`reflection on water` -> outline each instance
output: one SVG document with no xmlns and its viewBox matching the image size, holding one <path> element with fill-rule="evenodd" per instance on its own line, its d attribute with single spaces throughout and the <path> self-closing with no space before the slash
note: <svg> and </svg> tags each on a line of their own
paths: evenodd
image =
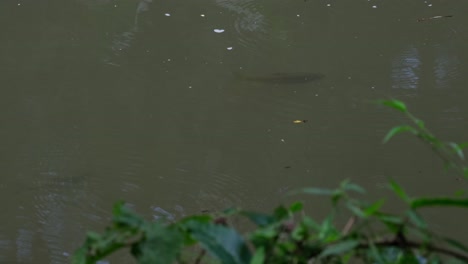
<svg viewBox="0 0 468 264">
<path fill-rule="evenodd" d="M 395 57 L 393 60 L 392 81 L 393 81 L 392 87 L 394 88 L 413 89 L 417 89 L 418 87 L 421 71 L 420 67 L 421 63 L 418 49 L 414 47 L 409 47 L 400 55 Z"/>
<path fill-rule="evenodd" d="M 434 67 L 434 75 L 436 82 L 436 86 L 439 88 L 448 88 L 452 82 L 456 80 L 459 76 L 458 68 L 460 63 L 458 57 L 454 54 L 450 54 L 450 51 L 445 47 L 435 47 L 434 56 L 435 54 Z"/>
<path fill-rule="evenodd" d="M 251 0 L 216 0 L 216 4 L 234 14 L 235 14 L 234 27 L 237 33 L 236 37 L 240 44 L 240 45 L 255 51 L 263 44 L 262 41 L 268 39 L 270 32 L 268 31 L 271 23 L 267 17 L 260 11 L 263 7 L 261 1 Z"/>
<path fill-rule="evenodd" d="M 126 50 L 130 48 L 136 36 L 140 31 L 140 23 L 145 23 L 142 20 L 143 13 L 150 11 L 150 5 L 154 0 L 140 0 L 136 8 L 133 25 L 129 27 L 130 29 L 122 33 L 117 34 L 112 37 L 111 49 L 113 53 L 113 56 L 109 58 L 105 58 L 104 61 L 106 63 L 113 66 L 121 66 L 118 59 L 121 55 L 126 53 Z"/>
</svg>

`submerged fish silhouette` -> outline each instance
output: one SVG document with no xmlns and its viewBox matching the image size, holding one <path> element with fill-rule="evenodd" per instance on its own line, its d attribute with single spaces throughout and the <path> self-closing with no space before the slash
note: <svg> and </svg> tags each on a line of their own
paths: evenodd
<svg viewBox="0 0 468 264">
<path fill-rule="evenodd" d="M 316 81 L 323 79 L 326 75 L 319 73 L 276 73 L 264 75 L 245 75 L 238 72 L 234 74 L 239 78 L 239 79 L 249 81 L 265 83 L 288 84 L 300 83 L 304 83 Z"/>
</svg>

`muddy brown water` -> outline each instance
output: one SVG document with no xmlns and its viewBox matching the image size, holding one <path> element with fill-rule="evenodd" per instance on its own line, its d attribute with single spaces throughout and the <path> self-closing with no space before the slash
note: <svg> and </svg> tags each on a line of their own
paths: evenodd
<svg viewBox="0 0 468 264">
<path fill-rule="evenodd" d="M 428 148 L 409 136 L 400 136 L 385 146 L 380 143 L 387 129 L 406 120 L 394 112 L 371 104 L 372 99 L 401 98 L 441 139 L 462 142 L 467 139 L 468 24 L 467 3 L 460 1 L 339 1 L 205 0 L 199 1 L 121 0 L 71 0 L 13 1 L 0 2 L 1 103 L 0 119 L 2 123 L 0 198 L 4 201 L 0 237 L 0 263 L 68 263 L 70 254 L 83 242 L 86 230 L 102 230 L 109 220 L 112 204 L 122 198 L 149 219 L 164 217 L 173 220 L 190 214 L 223 209 L 235 205 L 258 210 L 268 210 L 284 199 L 285 191 L 304 186 L 331 187 L 346 178 L 368 187 L 371 197 L 393 197 L 383 187 L 388 177 L 393 177 L 415 196 L 451 194 L 466 186 L 441 169 L 441 164 Z M 457 211 L 448 219 L 439 212 L 427 212 L 436 230 L 466 238 L 468 233 L 458 228 L 467 215 Z M 326 213 L 327 206 L 310 198 L 305 203 L 319 216 Z M 294 125 L 293 120 L 308 120 Z M 118 259 L 110 263 L 127 263 Z M 235 77 L 241 71 L 243 78 Z"/>
</svg>

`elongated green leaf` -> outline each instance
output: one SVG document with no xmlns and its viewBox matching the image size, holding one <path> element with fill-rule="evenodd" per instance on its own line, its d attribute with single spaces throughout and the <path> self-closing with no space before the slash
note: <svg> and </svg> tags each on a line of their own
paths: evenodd
<svg viewBox="0 0 468 264">
<path fill-rule="evenodd" d="M 391 180 L 390 183 L 390 187 L 394 192 L 396 194 L 404 201 L 408 203 L 410 203 L 410 199 L 408 195 L 406 193 L 401 186 L 398 185 L 395 181 Z"/>
<path fill-rule="evenodd" d="M 443 206 L 446 207 L 468 207 L 468 199 L 456 199 L 452 198 L 442 197 L 440 198 L 421 198 L 415 199 L 411 202 L 411 206 L 413 209 L 425 207 Z"/>
<path fill-rule="evenodd" d="M 339 238 L 340 234 L 333 224 L 333 222 L 334 218 L 332 214 L 330 214 L 323 220 L 320 229 L 318 233 L 318 238 L 328 243 L 330 242 L 334 242 L 335 240 Z"/>
<path fill-rule="evenodd" d="M 344 181 L 341 186 L 342 189 L 346 191 L 353 191 L 355 192 L 364 194 L 366 191 L 360 186 L 356 184 L 348 182 L 349 181 Z"/>
<path fill-rule="evenodd" d="M 397 134 L 404 132 L 410 132 L 414 134 L 418 134 L 418 131 L 414 128 L 410 126 L 404 125 L 406 126 L 401 126 L 393 127 L 387 134 L 384 138 L 382 143 L 386 143 L 393 137 Z"/>
<path fill-rule="evenodd" d="M 197 221 L 188 221 L 185 226 L 194 238 L 199 241 L 203 248 L 204 248 L 223 263 L 232 264 L 246 264 L 250 262 L 251 258 L 251 254 L 242 236 L 233 229 L 221 225 L 217 225 L 213 223 L 201 223 Z"/>
<path fill-rule="evenodd" d="M 333 255 L 339 255 L 347 252 L 355 248 L 359 245 L 359 241 L 355 240 L 350 240 L 338 243 L 329 246 L 318 256 L 321 258 Z"/>
<path fill-rule="evenodd" d="M 370 249 L 370 254 L 372 257 L 375 262 L 376 260 L 376 263 L 383 264 L 387 263 L 384 259 L 381 253 L 372 241 L 369 241 Z"/>
<path fill-rule="evenodd" d="M 398 100 L 382 100 L 377 102 L 381 104 L 382 105 L 387 106 L 395 109 L 401 112 L 406 113 L 407 113 L 407 110 L 406 105 L 402 102 Z"/>
<path fill-rule="evenodd" d="M 292 192 L 296 194 L 298 193 L 301 193 L 317 195 L 333 196 L 334 195 L 337 193 L 337 190 L 320 188 L 310 187 L 312 188 L 305 188 Z"/>
<path fill-rule="evenodd" d="M 374 216 L 385 224 L 390 231 L 390 232 L 395 233 L 399 231 L 400 227 L 403 223 L 404 221 L 402 218 L 388 214 L 387 214 L 380 212 L 376 212 Z"/>
<path fill-rule="evenodd" d="M 413 252 L 409 251 L 403 251 L 405 252 L 401 252 L 400 257 L 399 255 L 397 264 L 417 264 L 424 263 L 422 258 L 421 261 L 415 256 Z"/>
<path fill-rule="evenodd" d="M 276 221 L 275 217 L 274 217 L 270 215 L 254 212 L 248 211 L 242 211 L 241 214 L 242 215 L 246 216 L 250 220 L 258 226 L 260 226 L 260 227 L 269 225 L 275 222 Z"/>
<path fill-rule="evenodd" d="M 447 143 L 458 156 L 460 159 L 464 160 L 464 155 L 463 150 L 458 144 L 453 142 L 448 142 L 450 143 Z"/>
<path fill-rule="evenodd" d="M 424 121 L 423 121 L 419 119 L 415 118 L 414 121 L 419 128 L 423 130 L 425 129 L 425 126 Z"/>
<path fill-rule="evenodd" d="M 468 247 L 462 243 L 453 239 L 447 238 L 446 238 L 443 240 L 451 246 L 466 253 L 468 253 Z"/>
<path fill-rule="evenodd" d="M 266 248 L 262 247 L 256 250 L 254 255 L 252 259 L 251 260 L 250 264 L 264 264 L 265 262 L 265 249 Z"/>
<path fill-rule="evenodd" d="M 347 202 L 346 205 L 350 211 L 351 211 L 357 216 L 360 218 L 365 218 L 366 216 L 366 214 L 357 206 L 350 202 Z"/>
<path fill-rule="evenodd" d="M 380 210 L 380 209 L 383 205 L 385 200 L 381 199 L 372 204 L 364 209 L 364 213 L 366 216 L 370 216 L 373 215 Z"/>
<path fill-rule="evenodd" d="M 427 224 L 426 223 L 422 218 L 417 212 L 413 210 L 409 210 L 407 213 L 408 216 L 410 220 L 413 224 L 419 228 L 425 229 L 427 228 Z"/>
</svg>

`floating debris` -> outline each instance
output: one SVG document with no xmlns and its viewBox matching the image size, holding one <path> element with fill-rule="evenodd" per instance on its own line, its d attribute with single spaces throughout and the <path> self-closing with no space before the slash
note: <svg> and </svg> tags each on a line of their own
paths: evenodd
<svg viewBox="0 0 468 264">
<path fill-rule="evenodd" d="M 296 124 L 302 124 L 307 122 L 307 120 L 294 120 L 293 123 Z"/>
<path fill-rule="evenodd" d="M 214 32 L 217 33 L 222 33 L 226 30 L 222 29 L 214 29 Z"/>
<path fill-rule="evenodd" d="M 447 15 L 443 16 L 435 16 L 427 18 L 420 18 L 416 20 L 419 22 L 421 22 L 433 20 L 444 18 L 450 18 L 454 16 L 452 15 Z"/>
</svg>

